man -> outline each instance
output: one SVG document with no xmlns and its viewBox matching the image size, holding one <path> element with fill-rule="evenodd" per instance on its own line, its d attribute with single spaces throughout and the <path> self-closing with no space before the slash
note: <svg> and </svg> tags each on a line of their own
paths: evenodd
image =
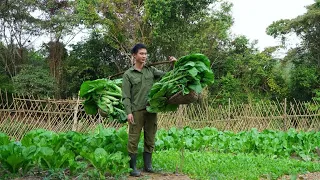
<svg viewBox="0 0 320 180">
<path fill-rule="evenodd" d="M 147 60 L 147 50 L 145 45 L 141 44 L 136 44 L 131 51 L 132 57 L 133 55 L 134 65 L 124 73 L 123 78 L 122 87 L 122 91 L 123 101 L 129 124 L 129 130 L 128 151 L 130 158 L 130 167 L 132 170 L 130 173 L 131 176 L 140 176 L 141 174 L 136 167 L 136 160 L 137 156 L 138 146 L 140 135 L 142 128 L 144 129 L 144 150 L 143 154 L 144 164 L 144 170 L 147 172 L 153 172 L 152 165 L 152 154 L 155 144 L 155 136 L 157 129 L 157 114 L 153 113 L 146 112 L 147 101 L 147 97 L 150 90 L 154 82 L 154 79 L 162 77 L 165 73 L 153 67 L 147 66 L 145 64 Z M 169 59 L 172 62 L 176 61 L 176 58 L 170 56 Z"/>
</svg>

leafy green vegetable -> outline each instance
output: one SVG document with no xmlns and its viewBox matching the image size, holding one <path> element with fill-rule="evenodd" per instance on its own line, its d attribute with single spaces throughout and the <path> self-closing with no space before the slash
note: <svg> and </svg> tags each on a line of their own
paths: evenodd
<svg viewBox="0 0 320 180">
<path fill-rule="evenodd" d="M 108 173 L 115 176 L 125 174 L 123 173 L 128 173 L 130 170 L 128 166 L 129 157 L 125 156 L 124 156 L 122 152 L 118 152 L 110 154 L 102 148 L 96 148 L 93 153 L 85 150 L 81 151 L 80 154 L 87 160 L 97 169 L 99 173 L 100 179 L 105 179 L 105 174 Z"/>
<path fill-rule="evenodd" d="M 175 64 L 175 68 L 167 73 L 161 80 L 153 85 L 148 96 L 148 101 L 150 105 L 146 108 L 150 112 L 158 112 L 175 111 L 178 107 L 178 105 L 170 104 L 167 103 L 168 99 L 178 92 L 182 91 L 183 95 L 189 94 L 192 90 L 193 91 L 199 94 L 201 93 L 204 87 L 213 83 L 214 79 L 214 75 L 210 67 L 210 61 L 205 55 L 197 53 L 198 54 L 192 54 L 185 56 L 181 57 Z"/>
<path fill-rule="evenodd" d="M 23 173 L 25 173 L 33 166 L 34 160 L 34 154 L 36 150 L 35 146 L 25 147 L 20 144 L 22 143 L 16 142 L 11 142 L 8 144 L 0 146 L 0 161 L 2 166 L 7 169 L 11 172 L 14 173 L 18 173 L 19 169 L 21 169 Z"/>
<path fill-rule="evenodd" d="M 47 147 L 39 147 L 38 154 L 37 152 L 37 157 L 38 157 L 42 166 L 43 167 L 54 170 L 57 169 L 64 167 L 68 167 L 74 160 L 75 155 L 74 154 L 73 152 L 67 149 L 63 146 L 62 147 L 57 150 L 59 151 L 55 151 L 51 148 Z"/>
<path fill-rule="evenodd" d="M 249 131 L 243 131 L 238 133 L 227 131 L 218 131 L 217 129 L 208 127 L 201 129 L 192 129 L 187 127 L 179 130 L 176 128 L 172 128 L 168 131 L 166 130 L 158 130 L 156 137 L 156 149 L 160 151 L 170 149 L 174 149 L 178 150 L 182 148 L 193 151 L 206 150 L 224 153 L 231 153 L 235 154 L 242 153 L 263 154 L 268 155 L 273 158 L 280 157 L 286 157 L 297 156 L 306 161 L 317 160 L 320 158 L 317 152 L 320 142 L 320 132 L 313 131 L 309 132 L 298 131 L 291 129 L 287 132 L 271 130 L 265 130 L 261 132 L 254 128 Z"/>
<path fill-rule="evenodd" d="M 119 85 L 121 85 L 122 81 L 121 79 L 114 80 L 114 81 L 106 79 L 98 79 L 96 80 L 83 82 L 80 88 L 80 97 L 85 98 L 84 105 L 85 112 L 88 114 L 94 115 L 100 112 L 100 115 L 107 116 L 108 120 L 113 121 L 117 121 L 122 123 L 126 122 L 126 114 L 124 111 L 124 106 L 121 101 L 122 95 L 122 91 Z"/>
<path fill-rule="evenodd" d="M 0 133 L 0 145 L 6 145 L 10 143 L 10 139 L 9 136 L 3 133 Z"/>
<path fill-rule="evenodd" d="M 92 179 L 105 179 L 107 174 L 115 177 L 123 175 L 129 171 L 128 163 L 129 159 L 127 148 L 128 133 L 126 125 L 118 129 L 112 128 L 105 128 L 101 125 L 90 133 L 68 132 L 61 132 L 57 133 L 43 129 L 33 130 L 27 133 L 20 142 L 6 141 L 0 147 L 0 157 L 1 167 L 5 172 L 20 173 L 24 174 L 33 170 L 32 168 L 47 170 L 64 170 L 69 169 L 72 173 L 87 172 L 89 163 L 93 168 L 96 173 Z M 156 135 L 155 154 L 165 152 L 168 150 L 178 152 L 185 152 L 185 155 L 192 151 L 192 153 L 200 152 L 200 154 L 213 153 L 215 156 L 220 154 L 229 153 L 236 157 L 243 155 L 257 156 L 261 155 L 267 159 L 273 159 L 277 160 L 294 156 L 305 161 L 313 161 L 318 162 L 320 158 L 318 152 L 320 141 L 320 131 L 315 131 L 305 132 L 292 129 L 286 132 L 274 130 L 267 130 L 259 131 L 255 129 L 239 132 L 223 131 L 213 128 L 193 129 L 189 127 L 182 128 L 184 129 L 172 128 L 169 130 L 159 130 Z M 140 155 L 143 151 L 143 138 L 141 138 L 139 148 Z M 198 160 L 203 158 L 200 156 L 192 156 L 192 159 Z M 175 163 L 169 163 L 168 165 L 176 168 Z M 207 162 L 206 157 L 202 161 Z M 186 156 L 185 160 L 191 159 Z M 217 165 L 222 164 L 217 161 Z M 3 133 L 1 136 L 6 137 Z M 237 165 L 236 162 L 231 162 Z"/>
</svg>

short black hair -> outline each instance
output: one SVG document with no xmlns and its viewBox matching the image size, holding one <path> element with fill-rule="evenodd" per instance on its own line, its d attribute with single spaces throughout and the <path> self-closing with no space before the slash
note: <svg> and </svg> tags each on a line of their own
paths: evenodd
<svg viewBox="0 0 320 180">
<path fill-rule="evenodd" d="M 147 49 L 145 45 L 141 43 L 139 43 L 135 45 L 131 50 L 131 54 L 137 54 L 140 49 Z"/>
</svg>

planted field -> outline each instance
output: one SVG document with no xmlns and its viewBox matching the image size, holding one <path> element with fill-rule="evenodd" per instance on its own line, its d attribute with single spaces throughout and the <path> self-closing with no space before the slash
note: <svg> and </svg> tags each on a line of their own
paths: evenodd
<svg viewBox="0 0 320 180">
<path fill-rule="evenodd" d="M 292 175 L 309 172 L 320 171 L 319 156 L 320 132 L 298 132 L 292 129 L 287 132 L 267 130 L 260 132 L 254 129 L 237 133 L 225 131 L 219 131 L 214 128 L 194 129 L 188 128 L 180 129 L 172 128 L 168 130 L 159 130 L 157 134 L 156 149 L 153 160 L 153 165 L 159 174 L 167 173 L 171 174 L 176 173 L 184 174 L 195 179 L 256 179 L 260 178 L 275 179 L 285 174 Z M 3 179 L 10 179 L 14 177 L 33 177 L 55 179 L 96 179 L 115 178 L 126 179 L 130 170 L 128 164 L 129 159 L 126 152 L 127 135 L 126 126 L 118 129 L 100 127 L 90 133 L 80 133 L 76 132 L 58 133 L 41 129 L 28 132 L 20 141 L 15 141 L 4 134 L 0 134 L 0 159 L 1 163 L 0 174 Z M 142 168 L 142 154 L 143 141 L 140 141 L 138 166 Z"/>
</svg>

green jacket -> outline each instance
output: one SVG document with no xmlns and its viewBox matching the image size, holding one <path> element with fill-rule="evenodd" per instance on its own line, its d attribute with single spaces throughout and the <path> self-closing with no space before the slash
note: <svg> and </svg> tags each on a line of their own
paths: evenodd
<svg viewBox="0 0 320 180">
<path fill-rule="evenodd" d="M 147 105 L 147 97 L 150 90 L 156 78 L 160 78 L 166 73 L 151 66 L 144 66 L 140 72 L 132 67 L 125 72 L 123 76 L 122 87 L 122 97 L 123 103 L 125 107 L 125 111 L 127 114 L 131 114 L 133 112 L 140 110 L 145 109 Z"/>
</svg>

